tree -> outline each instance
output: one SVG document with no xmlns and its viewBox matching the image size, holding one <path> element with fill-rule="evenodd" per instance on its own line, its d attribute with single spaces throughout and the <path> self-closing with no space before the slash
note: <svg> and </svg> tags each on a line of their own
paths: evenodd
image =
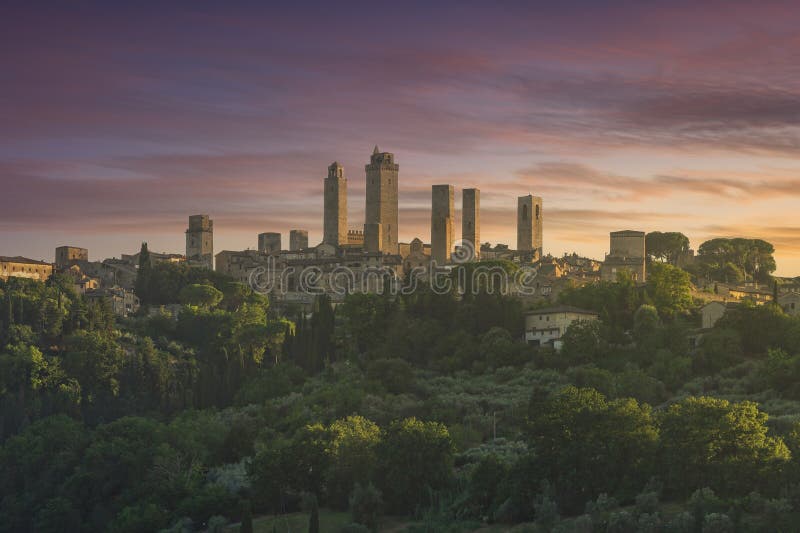
<svg viewBox="0 0 800 533">
<path fill-rule="evenodd" d="M 242 510 L 242 515 L 240 527 L 240 533 L 253 533 L 253 524 L 252 509 L 251 504 L 249 500 L 244 500 L 240 503 Z"/>
<path fill-rule="evenodd" d="M 647 256 L 652 260 L 665 262 L 676 265 L 680 255 L 689 251 L 689 239 L 684 234 L 677 232 L 661 232 L 655 231 L 647 234 L 645 238 L 645 247 Z"/>
<path fill-rule="evenodd" d="M 545 478 L 553 481 L 557 505 L 566 512 L 575 513 L 582 511 L 585 503 L 603 493 L 631 498 L 650 477 L 658 435 L 658 431 L 649 406 L 630 399 L 607 401 L 603 395 L 592 389 L 580 389 L 570 386 L 551 397 L 543 400 L 534 397 L 530 405 L 528 434 L 540 470 Z"/>
<path fill-rule="evenodd" d="M 327 450 L 331 465 L 326 475 L 328 491 L 332 506 L 339 508 L 346 508 L 348 501 L 348 497 L 356 484 L 367 484 L 372 478 L 377 459 L 376 450 L 381 438 L 381 429 L 375 424 L 362 416 L 351 416 L 335 421 L 328 428 L 330 443 Z"/>
<path fill-rule="evenodd" d="M 209 285 L 196 284 L 192 284 L 183 288 L 180 292 L 179 296 L 181 303 L 188 305 L 210 308 L 214 307 L 222 301 L 223 297 L 223 293 L 214 287 Z"/>
<path fill-rule="evenodd" d="M 735 281 L 737 271 L 741 272 L 744 277 L 761 282 L 766 282 L 770 280 L 770 275 L 777 269 L 774 257 L 774 246 L 769 242 L 759 239 L 731 238 L 716 238 L 702 243 L 698 249 L 698 260 L 707 274 L 714 280 L 726 282 Z"/>
<path fill-rule="evenodd" d="M 454 446 L 447 429 L 443 424 L 436 422 L 424 422 L 414 418 L 408 418 L 401 421 L 392 422 L 378 450 L 381 490 L 385 497 L 390 510 L 397 513 L 409 513 L 418 505 L 424 502 L 429 489 L 436 490 L 445 488 L 451 482 Z"/>
<path fill-rule="evenodd" d="M 691 285 L 689 274 L 683 270 L 669 264 L 654 263 L 649 266 L 647 280 L 647 290 L 655 305 L 661 315 L 667 317 L 686 312 L 692 306 Z"/>
<path fill-rule="evenodd" d="M 776 480 L 776 476 L 787 463 L 790 455 L 788 449 L 782 440 L 768 435 L 767 414 L 760 411 L 755 403 L 747 401 L 732 404 L 726 400 L 707 397 L 691 397 L 672 405 L 660 418 L 661 438 L 661 455 L 669 489 L 675 494 L 686 495 L 697 489 L 707 485 L 716 491 L 733 496 L 745 495 L 755 488 L 769 488 Z"/>
<path fill-rule="evenodd" d="M 371 531 L 378 531 L 379 519 L 381 515 L 383 506 L 383 502 L 381 494 L 372 483 L 365 485 L 357 483 L 349 499 L 350 509 L 352 516 L 353 522 L 364 525 Z"/>
</svg>

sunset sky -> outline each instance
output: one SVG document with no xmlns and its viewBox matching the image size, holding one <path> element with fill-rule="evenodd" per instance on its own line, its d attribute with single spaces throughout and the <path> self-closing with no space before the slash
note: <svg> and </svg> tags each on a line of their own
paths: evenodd
<svg viewBox="0 0 800 533">
<path fill-rule="evenodd" d="M 695 246 L 716 235 L 760 237 L 775 243 L 779 275 L 800 276 L 800 10 L 794 3 L 744 2 L 530 2 L 297 2 L 279 7 L 253 2 L 60 2 L 56 8 L 22 1 L 0 8 L 0 255 L 21 255 L 52 261 L 56 245 L 88 246 L 91 260 L 134 252 L 147 240 L 152 250 L 182 252 L 189 214 L 207 213 L 215 220 L 214 251 L 255 248 L 257 232 L 282 231 L 287 245 L 289 228 L 308 228 L 312 245 L 322 237 L 322 182 L 331 161 L 343 163 L 349 181 L 350 227 L 363 225 L 364 169 L 374 145 L 395 154 L 400 167 L 400 239 L 430 239 L 430 185 L 453 183 L 459 208 L 461 188 L 479 187 L 482 195 L 482 240 L 514 244 L 516 197 L 530 193 L 544 197 L 544 250 L 557 256 L 569 251 L 600 258 L 608 246 L 608 231 L 623 229 L 683 231 Z"/>
</svg>

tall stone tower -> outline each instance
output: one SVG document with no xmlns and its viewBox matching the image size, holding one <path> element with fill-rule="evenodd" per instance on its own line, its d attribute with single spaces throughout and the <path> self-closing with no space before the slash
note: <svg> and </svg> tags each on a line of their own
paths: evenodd
<svg viewBox="0 0 800 533">
<path fill-rule="evenodd" d="M 193 215 L 189 217 L 189 226 L 186 232 L 186 259 L 197 263 L 209 269 L 213 269 L 213 222 L 208 215 Z"/>
<path fill-rule="evenodd" d="M 347 180 L 344 175 L 344 168 L 337 162 L 333 162 L 328 168 L 328 174 L 325 180 L 324 191 L 324 216 L 323 243 L 339 246 L 347 243 Z"/>
<path fill-rule="evenodd" d="M 366 251 L 393 254 L 398 254 L 398 177 L 399 165 L 394 163 L 394 153 L 380 152 L 376 144 L 369 164 L 365 165 L 366 177 L 366 204 L 364 234 L 365 245 Z"/>
<path fill-rule="evenodd" d="M 258 235 L 258 251 L 264 253 L 271 253 L 280 252 L 282 248 L 281 239 L 281 233 L 267 232 Z"/>
<path fill-rule="evenodd" d="M 452 185 L 432 185 L 431 242 L 431 259 L 436 261 L 439 266 L 449 262 L 453 248 L 454 240 L 454 189 Z"/>
<path fill-rule="evenodd" d="M 290 235 L 289 239 L 290 245 L 290 251 L 297 251 L 309 248 L 308 247 L 308 231 L 301 229 L 294 229 L 290 231 Z"/>
<path fill-rule="evenodd" d="M 474 254 L 474 259 L 479 259 L 480 253 L 480 190 L 476 188 L 464 189 L 462 195 L 462 241 L 467 241 L 473 246 Z"/>
<path fill-rule="evenodd" d="M 541 256 L 542 244 L 542 225 L 543 219 L 542 202 L 542 198 L 537 196 L 527 195 L 518 198 L 517 229 L 517 250 L 522 251 L 537 251 L 539 256 Z"/>
</svg>

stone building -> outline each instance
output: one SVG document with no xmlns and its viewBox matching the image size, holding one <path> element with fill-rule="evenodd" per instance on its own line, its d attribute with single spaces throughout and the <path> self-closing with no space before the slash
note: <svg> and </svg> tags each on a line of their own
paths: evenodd
<svg viewBox="0 0 800 533">
<path fill-rule="evenodd" d="M 363 247 L 364 243 L 364 234 L 363 230 L 356 230 L 352 229 L 347 231 L 347 239 L 346 243 L 348 246 Z"/>
<path fill-rule="evenodd" d="M 598 320 L 599 316 L 597 312 L 564 305 L 553 307 L 549 307 L 528 312 L 525 319 L 525 339 L 528 344 L 535 346 L 542 346 L 551 345 L 558 351 L 561 347 L 561 338 L 570 326 L 578 320 L 591 321 Z"/>
<path fill-rule="evenodd" d="M 476 188 L 463 189 L 462 198 L 462 240 L 466 245 L 471 246 L 476 260 L 480 258 L 480 249 L 481 245 L 480 238 L 480 190 Z"/>
<path fill-rule="evenodd" d="M 119 287 L 111 287 L 103 289 L 87 290 L 85 297 L 89 300 L 105 300 L 109 305 L 114 314 L 121 317 L 126 317 L 134 314 L 140 309 L 140 303 L 139 299 L 132 291 Z"/>
<path fill-rule="evenodd" d="M 454 189 L 452 185 L 432 185 L 431 237 L 431 259 L 439 265 L 444 265 L 450 261 L 450 256 L 453 250 L 455 214 L 454 209 Z"/>
<path fill-rule="evenodd" d="M 258 251 L 266 254 L 280 252 L 282 248 L 281 239 L 281 233 L 267 232 L 258 235 Z"/>
<path fill-rule="evenodd" d="M 88 249 L 84 248 L 69 246 L 60 246 L 55 249 L 55 265 L 57 269 L 62 270 L 68 269 L 71 266 L 77 262 L 89 262 Z"/>
<path fill-rule="evenodd" d="M 291 251 L 296 251 L 300 250 L 307 249 L 309 244 L 308 231 L 301 229 L 293 229 L 295 230 L 290 230 L 290 234 L 289 238 Z"/>
<path fill-rule="evenodd" d="M 625 230 L 610 233 L 610 251 L 606 256 L 600 270 L 602 281 L 616 281 L 618 273 L 628 272 L 634 280 L 640 283 L 646 282 L 646 272 L 645 233 L 640 231 Z"/>
<path fill-rule="evenodd" d="M 387 254 L 398 254 L 398 179 L 399 165 L 394 162 L 394 153 L 382 152 L 375 146 L 370 162 L 365 166 L 366 176 L 366 195 L 364 237 L 365 247 L 368 252 L 381 252 Z"/>
<path fill-rule="evenodd" d="M 189 217 L 189 226 L 186 232 L 186 261 L 195 265 L 210 269 L 213 269 L 213 222 L 208 215 L 193 215 Z"/>
<path fill-rule="evenodd" d="M 328 173 L 324 185 L 324 200 L 323 243 L 338 245 L 346 244 L 348 239 L 347 216 L 347 180 L 344 174 L 344 168 L 337 162 L 333 162 L 328 168 Z"/>
<path fill-rule="evenodd" d="M 542 198 L 528 194 L 527 196 L 518 197 L 517 228 L 517 251 L 535 251 L 535 259 L 540 258 L 542 254 L 543 238 L 543 219 Z"/>
<path fill-rule="evenodd" d="M 11 277 L 15 277 L 31 279 L 42 281 L 46 280 L 53 274 L 53 265 L 46 262 L 27 258 L 20 256 L 8 257 L 10 256 L 0 256 L 0 279 L 7 280 Z"/>
<path fill-rule="evenodd" d="M 406 274 L 410 273 L 414 268 L 423 268 L 427 270 L 429 266 L 431 258 L 431 246 L 422 242 L 420 238 L 414 238 L 408 246 L 407 253 L 401 253 L 403 260 L 403 273 Z"/>
<path fill-rule="evenodd" d="M 778 303 L 787 315 L 794 316 L 800 315 L 800 293 L 796 292 L 788 292 L 790 293 L 783 294 L 778 297 Z"/>
</svg>

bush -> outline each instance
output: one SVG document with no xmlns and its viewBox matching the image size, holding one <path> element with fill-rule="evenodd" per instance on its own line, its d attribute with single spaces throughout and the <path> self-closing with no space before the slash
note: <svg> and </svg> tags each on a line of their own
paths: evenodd
<svg viewBox="0 0 800 533">
<path fill-rule="evenodd" d="M 735 530 L 733 523 L 727 515 L 722 513 L 712 513 L 705 516 L 703 523 L 702 532 L 705 533 L 733 533 Z"/>
<path fill-rule="evenodd" d="M 349 499 L 350 509 L 354 522 L 365 525 L 370 531 L 377 531 L 379 519 L 381 515 L 383 506 L 383 501 L 380 491 L 371 484 L 363 486 L 359 483 L 357 483 Z"/>
</svg>

